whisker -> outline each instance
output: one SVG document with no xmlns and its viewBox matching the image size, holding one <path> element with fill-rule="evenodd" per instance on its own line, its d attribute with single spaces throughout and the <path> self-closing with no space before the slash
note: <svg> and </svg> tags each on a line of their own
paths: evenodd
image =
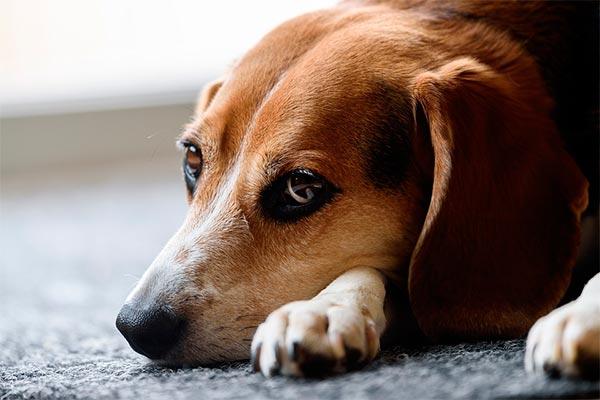
<svg viewBox="0 0 600 400">
<path fill-rule="evenodd" d="M 255 329 L 259 326 L 257 325 L 251 325 L 253 326 L 249 326 L 238 329 L 238 331 L 241 331 L 249 329 Z"/>
<path fill-rule="evenodd" d="M 216 348 L 223 351 L 225 351 L 227 350 L 223 347 L 213 343 L 211 345 Z"/>
<path fill-rule="evenodd" d="M 250 318 L 252 317 L 264 319 L 265 317 L 264 315 L 260 314 L 247 314 L 245 315 L 241 315 L 237 317 L 236 317 L 235 321 L 238 321 L 244 318 Z"/>
<path fill-rule="evenodd" d="M 231 342 L 235 344 L 239 343 L 237 342 L 239 341 L 226 337 L 219 337 L 219 340 L 222 341 L 226 341 Z"/>
<path fill-rule="evenodd" d="M 141 279 L 141 277 L 138 277 L 134 275 L 130 274 L 124 274 L 124 277 L 127 278 L 133 279 L 131 286 L 132 289 L 136 286 Z"/>
</svg>

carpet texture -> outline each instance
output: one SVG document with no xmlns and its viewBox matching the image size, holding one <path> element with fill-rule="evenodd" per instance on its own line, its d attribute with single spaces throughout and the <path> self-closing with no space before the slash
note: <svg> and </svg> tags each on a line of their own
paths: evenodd
<svg viewBox="0 0 600 400">
<path fill-rule="evenodd" d="M 4 182 L 0 206 L 0 399 L 40 399 L 61 398 L 84 399 L 189 399 L 367 399 L 409 399 L 598 397 L 598 382 L 578 382 L 526 375 L 523 366 L 524 340 L 441 346 L 387 349 L 376 362 L 363 370 L 324 380 L 301 380 L 278 377 L 268 380 L 251 372 L 247 362 L 228 364 L 210 368 L 168 369 L 155 366 L 131 350 L 114 327 L 114 319 L 123 300 L 137 279 L 181 221 L 185 211 L 183 188 L 178 179 L 177 166 L 168 164 L 168 174 L 148 176 L 147 169 L 137 167 L 68 178 L 66 182 L 50 178 L 32 186 L 31 181 Z"/>
</svg>

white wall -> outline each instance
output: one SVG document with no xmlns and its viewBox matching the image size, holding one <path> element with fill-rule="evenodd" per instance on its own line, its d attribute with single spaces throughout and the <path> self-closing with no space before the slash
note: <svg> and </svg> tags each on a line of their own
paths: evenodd
<svg viewBox="0 0 600 400">
<path fill-rule="evenodd" d="M 5 116 L 68 112 L 102 108 L 192 101 L 197 90 L 203 82 L 216 76 L 233 60 L 238 57 L 268 31 L 284 20 L 307 11 L 335 4 L 334 0 L 280 0 L 260 1 L 228 0 L 211 1 L 199 0 L 0 0 L 0 112 Z"/>
<path fill-rule="evenodd" d="M 175 159 L 174 140 L 190 116 L 196 95 L 205 82 L 216 77 L 235 59 L 241 55 L 276 25 L 298 14 L 335 4 L 335 0 L 268 0 L 259 1 L 227 0 L 0 0 L 0 179 L 24 172 L 43 173 L 48 170 L 83 168 L 104 163 L 148 161 L 162 157 Z"/>
</svg>

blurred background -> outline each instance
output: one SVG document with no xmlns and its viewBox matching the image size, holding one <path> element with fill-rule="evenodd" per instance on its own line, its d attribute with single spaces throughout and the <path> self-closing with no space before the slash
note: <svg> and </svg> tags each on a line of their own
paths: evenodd
<svg viewBox="0 0 600 400">
<path fill-rule="evenodd" d="M 182 221 L 186 208 L 184 188 L 180 174 L 180 155 L 173 144 L 183 125 L 190 119 L 196 95 L 204 83 L 215 78 L 273 27 L 294 15 L 335 3 L 327 0 L 225 1 L 164 0 L 0 0 L 0 364 L 20 361 L 24 355 L 34 358 L 62 346 L 78 346 L 77 351 L 90 352 L 80 346 L 107 348 L 117 336 L 113 322 L 120 305 L 136 281 Z"/>
</svg>

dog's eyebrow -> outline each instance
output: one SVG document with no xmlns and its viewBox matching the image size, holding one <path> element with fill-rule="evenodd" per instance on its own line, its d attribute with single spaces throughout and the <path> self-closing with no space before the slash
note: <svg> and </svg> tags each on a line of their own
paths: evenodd
<svg viewBox="0 0 600 400">
<path fill-rule="evenodd" d="M 184 126 L 182 131 L 176 140 L 176 145 L 181 150 L 186 142 L 191 142 L 197 144 L 201 141 L 201 137 L 202 127 L 197 121 L 192 121 Z"/>
<path fill-rule="evenodd" d="M 293 169 L 302 168 L 312 169 L 321 174 L 325 175 L 323 168 L 326 164 L 327 157 L 316 150 L 295 150 L 293 157 L 288 154 L 276 154 L 274 153 L 265 155 L 264 173 L 268 179 L 272 179 L 283 173 Z"/>
<path fill-rule="evenodd" d="M 285 163 L 281 156 L 270 156 L 272 157 L 267 156 L 267 162 L 264 169 L 267 178 L 273 178 L 277 176 Z"/>
</svg>

